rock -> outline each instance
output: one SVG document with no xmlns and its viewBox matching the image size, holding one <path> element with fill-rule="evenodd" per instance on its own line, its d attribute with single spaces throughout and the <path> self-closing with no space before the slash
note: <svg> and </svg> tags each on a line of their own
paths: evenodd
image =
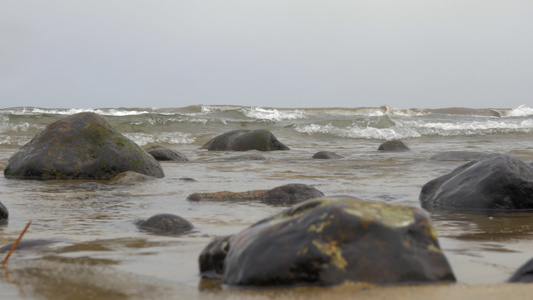
<svg viewBox="0 0 533 300">
<path fill-rule="evenodd" d="M 443 209 L 474 209 L 483 210 L 487 209 L 508 210 L 533 209 L 533 167 L 523 161 L 500 154 L 489 154 L 458 167 L 450 173 L 432 180 L 424 185 L 419 196 L 422 207 L 428 210 Z"/>
<path fill-rule="evenodd" d="M 158 162 L 150 155 L 135 143 L 113 129 L 102 117 L 95 113 L 87 112 L 73 115 L 49 125 L 39 133 L 10 158 L 4 170 L 5 177 L 36 179 L 84 179 L 107 180 L 112 178 L 121 172 L 132 171 L 159 178 L 164 177 L 164 173 Z"/>
<path fill-rule="evenodd" d="M 8 209 L 0 202 L 0 220 L 8 219 L 9 215 Z"/>
<path fill-rule="evenodd" d="M 339 159 L 344 157 L 333 152 L 327 151 L 322 151 L 315 153 L 312 157 L 312 158 L 317 159 Z"/>
<path fill-rule="evenodd" d="M 123 172 L 112 178 L 109 182 L 109 184 L 126 184 L 145 181 L 149 181 L 157 179 L 156 177 L 146 175 L 131 171 L 126 171 L 128 172 Z"/>
<path fill-rule="evenodd" d="M 221 278 L 228 285 L 250 285 L 259 286 L 311 284 L 316 285 L 336 285 L 347 281 L 383 284 L 453 282 L 455 277 L 447 260 L 440 249 L 436 234 L 431 224 L 428 213 L 419 208 L 375 202 L 366 202 L 352 197 L 332 197 L 305 201 L 269 218 L 262 220 L 234 235 L 215 239 L 200 254 L 199 263 L 202 276 Z"/>
<path fill-rule="evenodd" d="M 188 158 L 183 154 L 177 151 L 170 149 L 157 145 L 145 149 L 148 153 L 154 157 L 157 161 L 188 161 Z"/>
<path fill-rule="evenodd" d="M 517 283 L 529 283 L 533 282 L 533 259 L 531 259 L 528 261 L 517 270 L 508 280 L 508 282 Z"/>
<path fill-rule="evenodd" d="M 464 151 L 444 151 L 446 152 L 441 152 L 431 157 L 430 160 L 435 161 L 470 161 L 478 158 L 487 154 L 482 152 Z"/>
<path fill-rule="evenodd" d="M 158 234 L 180 234 L 185 233 L 193 229 L 193 225 L 185 219 L 179 216 L 171 214 L 159 214 L 155 215 L 144 221 L 138 222 L 137 225 L 140 230 L 146 231 Z"/>
<path fill-rule="evenodd" d="M 382 144 L 378 147 L 378 151 L 397 152 L 410 151 L 410 150 L 402 141 L 396 140 L 390 140 L 392 141 L 387 141 Z"/>
<path fill-rule="evenodd" d="M 314 198 L 325 197 L 322 192 L 311 186 L 303 184 L 288 184 L 268 190 L 257 190 L 242 192 L 232 192 L 226 191 L 210 193 L 194 193 L 188 196 L 186 200 L 195 201 L 250 201 L 257 200 L 269 204 L 290 205 Z"/>
<path fill-rule="evenodd" d="M 262 151 L 285 150 L 290 150 L 289 148 L 277 140 L 275 136 L 268 130 L 259 129 L 251 131 L 247 130 L 234 130 L 215 137 L 202 146 L 201 149 L 207 149 L 210 151 L 226 151 L 230 150 L 235 151 L 257 150 Z"/>
</svg>

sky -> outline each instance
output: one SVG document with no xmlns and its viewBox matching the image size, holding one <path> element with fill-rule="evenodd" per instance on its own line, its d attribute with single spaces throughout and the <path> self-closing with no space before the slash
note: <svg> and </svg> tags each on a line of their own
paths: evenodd
<svg viewBox="0 0 533 300">
<path fill-rule="evenodd" d="M 435 0 L 303 1 L 197 0 L 120 1 L 116 0 L 71 1 L 67 0 L 3 0 L 0 4 L 0 108 L 23 106 L 54 108 L 152 107 L 163 108 L 204 104 L 236 105 L 289 108 L 320 107 L 375 107 L 385 105 L 397 108 L 433 108 L 456 107 L 485 108 L 515 108 L 521 105 L 533 107 L 533 0 Z"/>
</svg>

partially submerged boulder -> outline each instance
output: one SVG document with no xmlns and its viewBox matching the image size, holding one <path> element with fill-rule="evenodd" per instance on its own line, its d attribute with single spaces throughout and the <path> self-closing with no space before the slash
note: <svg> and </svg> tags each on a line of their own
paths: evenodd
<svg viewBox="0 0 533 300">
<path fill-rule="evenodd" d="M 158 214 L 153 216 L 146 220 L 137 223 L 138 229 L 145 231 L 158 234 L 180 234 L 185 233 L 193 229 L 193 225 L 185 219 L 179 216 L 171 214 Z"/>
<path fill-rule="evenodd" d="M 399 152 L 410 151 L 409 147 L 406 146 L 402 141 L 398 140 L 391 140 L 383 143 L 378 147 L 378 151 L 393 152 Z"/>
<path fill-rule="evenodd" d="M 150 147 L 146 149 L 144 149 L 158 161 L 188 161 L 188 159 L 185 154 L 159 145 L 155 145 Z"/>
<path fill-rule="evenodd" d="M 487 153 L 471 151 L 444 151 L 446 152 L 441 152 L 434 155 L 430 158 L 430 160 L 435 161 L 470 161 L 478 158 L 487 154 Z"/>
<path fill-rule="evenodd" d="M 157 179 L 156 177 L 146 175 L 131 171 L 126 171 L 128 172 L 124 172 L 120 173 L 111 179 L 108 183 L 111 184 L 128 184 L 145 181 L 151 181 Z"/>
<path fill-rule="evenodd" d="M 517 283 L 532 283 L 533 281 L 533 259 L 530 259 L 518 269 L 515 272 L 508 280 L 508 282 Z"/>
<path fill-rule="evenodd" d="M 489 154 L 458 167 L 450 173 L 432 180 L 424 185 L 419 196 L 422 207 L 428 210 L 443 209 L 467 209 L 484 210 L 488 209 L 505 210 L 533 209 L 533 167 L 523 161 L 500 154 Z"/>
<path fill-rule="evenodd" d="M 257 130 L 234 130 L 215 137 L 202 146 L 201 149 L 206 149 L 210 151 L 240 151 L 257 150 L 262 151 L 285 150 L 291 150 L 286 146 L 277 140 L 275 136 L 268 130 L 261 129 Z"/>
<path fill-rule="evenodd" d="M 243 192 L 232 192 L 226 191 L 210 193 L 194 193 L 188 196 L 186 200 L 195 201 L 251 201 L 256 200 L 264 202 L 264 203 L 286 205 L 298 203 L 309 199 L 323 197 L 325 196 L 322 192 L 311 186 L 303 184 L 289 184 L 281 186 L 268 190 L 255 190 Z"/>
<path fill-rule="evenodd" d="M 0 202 L 0 220 L 8 219 L 9 215 L 8 209 Z"/>
<path fill-rule="evenodd" d="M 199 258 L 201 276 L 222 278 L 225 284 L 262 286 L 279 285 L 299 285 L 303 284 L 326 285 L 340 284 L 346 281 L 384 284 L 454 282 L 455 277 L 446 258 L 440 249 L 436 234 L 431 224 L 428 213 L 419 208 L 375 202 L 366 202 L 352 197 L 332 197 L 305 201 L 269 218 L 260 221 L 235 235 L 217 238 L 204 249 Z"/>
<path fill-rule="evenodd" d="M 344 157 L 342 156 L 330 151 L 319 151 L 312 156 L 312 158 L 317 159 L 339 159 Z"/>
<path fill-rule="evenodd" d="M 158 162 L 138 145 L 113 129 L 102 117 L 95 113 L 87 112 L 73 115 L 49 125 L 39 133 L 10 158 L 4 170 L 4 175 L 8 177 L 34 179 L 87 179 L 108 180 L 122 172 L 131 171 L 160 178 L 164 176 L 164 172 Z"/>
</svg>

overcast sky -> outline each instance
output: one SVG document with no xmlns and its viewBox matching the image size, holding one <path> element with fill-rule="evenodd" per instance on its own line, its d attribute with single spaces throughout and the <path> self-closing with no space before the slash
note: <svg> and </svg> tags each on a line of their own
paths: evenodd
<svg viewBox="0 0 533 300">
<path fill-rule="evenodd" d="M 0 107 L 29 106 L 58 108 L 145 107 L 180 107 L 198 104 L 227 104 L 272 107 L 354 107 L 387 105 L 399 108 L 483 107 L 514 108 L 520 105 L 533 106 L 533 0 L 441 0 L 367 1 L 347 0 L 312 1 L 188 0 L 127 1 L 107 0 L 74 1 L 36 0 L 2 0 L 0 4 Z"/>
</svg>

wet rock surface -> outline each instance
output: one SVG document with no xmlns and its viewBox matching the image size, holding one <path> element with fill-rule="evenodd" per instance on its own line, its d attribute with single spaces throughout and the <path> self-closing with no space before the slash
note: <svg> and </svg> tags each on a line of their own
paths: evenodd
<svg viewBox="0 0 533 300">
<path fill-rule="evenodd" d="M 514 210 L 533 209 L 533 167 L 523 161 L 500 154 L 489 154 L 461 166 L 451 172 L 426 183 L 421 190 L 419 197 L 422 207 L 428 210 L 445 209 L 503 210 Z"/>
<path fill-rule="evenodd" d="M 312 156 L 312 158 L 317 159 L 339 159 L 344 157 L 333 152 L 329 151 L 319 151 Z"/>
<path fill-rule="evenodd" d="M 9 215 L 9 212 L 7 208 L 0 202 L 0 220 L 8 219 Z"/>
<path fill-rule="evenodd" d="M 378 147 L 378 151 L 391 152 L 401 152 L 410 151 L 410 148 L 404 144 L 404 142 L 397 140 L 390 140 L 392 141 L 387 141 L 383 143 Z"/>
<path fill-rule="evenodd" d="M 86 112 L 73 115 L 49 125 L 39 133 L 10 158 L 4 170 L 5 177 L 35 179 L 87 179 L 108 180 L 122 172 L 131 171 L 160 178 L 165 176 L 163 170 L 159 164 L 154 158 L 132 141 L 114 130 L 102 117 L 95 113 Z"/>
<path fill-rule="evenodd" d="M 285 150 L 289 150 L 291 149 L 279 141 L 277 139 L 270 131 L 262 129 L 261 129 L 251 131 L 247 130 L 234 130 L 217 136 L 209 141 L 200 148 L 212 151 L 242 151 L 255 150 L 264 151 Z"/>
<path fill-rule="evenodd" d="M 532 283 L 533 281 L 533 259 L 530 259 L 517 270 L 515 272 L 508 280 L 508 282 L 521 283 Z"/>
<path fill-rule="evenodd" d="M 187 220 L 179 216 L 171 214 L 157 214 L 144 221 L 137 222 L 137 226 L 140 230 L 158 234 L 182 234 L 192 230 L 194 226 Z"/>
<path fill-rule="evenodd" d="M 216 238 L 204 249 L 199 258 L 200 272 L 204 277 L 220 277 L 226 284 L 260 286 L 309 284 L 318 285 L 334 285 L 348 281 L 381 284 L 452 282 L 456 279 L 447 260 L 440 249 L 436 234 L 430 222 L 428 213 L 418 208 L 374 202 L 368 202 L 349 197 L 331 197 L 305 201 L 269 218 L 260 221 L 235 235 Z"/>
<path fill-rule="evenodd" d="M 269 204 L 275 204 L 284 205 L 297 203 L 314 198 L 325 197 L 322 192 L 311 186 L 303 184 L 288 184 L 268 190 L 257 190 L 242 192 L 235 192 L 225 191 L 210 193 L 194 193 L 188 196 L 186 200 L 193 201 L 250 201 L 257 200 Z"/>
<path fill-rule="evenodd" d="M 152 146 L 148 148 L 146 148 L 146 151 L 151 155 L 158 161 L 188 161 L 188 159 L 185 154 L 182 153 L 159 145 L 155 145 L 157 146 Z"/>
</svg>

